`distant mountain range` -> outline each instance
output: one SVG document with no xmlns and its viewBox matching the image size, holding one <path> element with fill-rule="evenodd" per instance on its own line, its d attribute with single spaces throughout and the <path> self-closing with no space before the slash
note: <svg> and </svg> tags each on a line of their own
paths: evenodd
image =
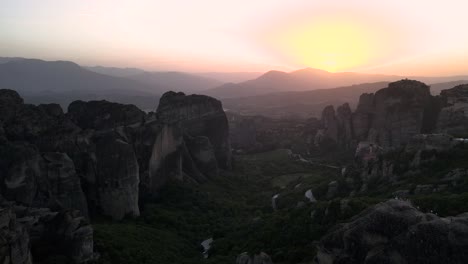
<svg viewBox="0 0 468 264">
<path fill-rule="evenodd" d="M 70 61 L 47 61 L 14 57 L 10 58 L 0 58 L 0 88 L 16 89 L 28 103 L 60 103 L 65 109 L 72 100 L 97 100 L 104 99 L 124 103 L 134 104 L 145 110 L 154 110 L 161 94 L 170 90 L 209 95 L 222 100 L 225 107 L 233 111 L 248 114 L 258 114 L 270 116 L 286 116 L 291 115 L 305 117 L 316 115 L 318 110 L 327 104 L 338 104 L 342 102 L 356 102 L 361 93 L 372 92 L 385 86 L 387 82 L 406 78 L 402 76 L 353 73 L 349 72 L 335 73 L 309 68 L 291 72 L 271 71 L 261 75 L 255 72 L 247 73 L 208 73 L 192 74 L 181 72 L 151 72 L 136 68 L 84 67 Z M 437 94 L 442 90 L 464 83 L 468 83 L 468 76 L 454 76 L 452 77 L 408 77 L 432 84 L 432 94 Z M 238 83 L 222 83 L 221 79 L 240 79 L 250 77 L 256 78 Z"/>
<path fill-rule="evenodd" d="M 309 68 L 307 68 L 287 73 L 279 71 L 270 71 L 255 79 L 235 84 L 231 83 L 225 84 L 219 87 L 205 91 L 205 94 L 219 98 L 228 98 L 252 96 L 267 94 L 277 92 L 325 89 L 367 83 L 380 82 L 384 81 L 389 82 L 407 78 L 416 79 L 430 84 L 434 83 L 464 80 L 468 80 L 468 76 L 432 77 L 419 77 L 373 74 L 367 74 L 348 72 L 335 73 Z"/>
<path fill-rule="evenodd" d="M 200 73 L 196 73 L 196 75 L 203 76 L 209 78 L 215 79 L 220 81 L 223 83 L 238 83 L 243 82 L 249 80 L 255 79 L 265 73 L 262 72 L 204 72 Z"/>
<path fill-rule="evenodd" d="M 99 66 L 94 67 L 87 67 L 87 69 L 103 74 L 119 77 L 123 77 L 137 81 L 152 86 L 163 87 L 167 90 L 182 91 L 182 92 L 191 93 L 198 92 L 219 86 L 224 83 L 215 79 L 192 74 L 181 72 L 150 72 L 135 68 L 111 68 Z"/>
<path fill-rule="evenodd" d="M 111 100 L 123 103 L 130 103 L 135 104 L 144 109 L 155 108 L 159 99 L 159 95 L 167 90 L 162 87 L 152 86 L 128 79 L 101 74 L 85 69 L 75 63 L 64 61 L 45 61 L 33 59 L 16 59 L 0 64 L 0 87 L 3 88 L 16 90 L 23 96 L 28 103 L 60 103 L 65 109 L 72 100 L 98 100 L 102 99 Z"/>
</svg>

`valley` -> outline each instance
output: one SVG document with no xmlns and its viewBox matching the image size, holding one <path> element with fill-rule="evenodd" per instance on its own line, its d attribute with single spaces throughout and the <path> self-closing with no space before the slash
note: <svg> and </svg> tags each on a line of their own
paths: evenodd
<svg viewBox="0 0 468 264">
<path fill-rule="evenodd" d="M 443 259 L 451 259 L 453 263 L 461 263 L 464 258 L 464 238 L 468 233 L 466 218 L 468 193 L 468 158 L 466 103 L 468 87 L 462 84 L 432 97 L 426 84 L 412 80 L 399 80 L 374 93 L 363 93 L 354 112 L 348 104 L 324 107 L 320 119 L 275 119 L 259 116 L 243 116 L 224 112 L 220 101 L 207 96 L 168 92 L 162 96 L 157 111 L 146 113 L 134 106 L 102 101 L 73 101 L 65 114 L 58 104 L 29 105 L 13 90 L 0 90 L 2 119 L 1 141 L 2 201 L 4 224 L 10 238 L 3 247 L 28 263 L 33 259 L 42 263 L 246 263 L 256 261 L 261 264 L 326 263 L 331 259 L 345 259 L 359 263 L 365 258 L 404 259 L 417 263 L 439 263 Z M 430 262 L 420 257 L 429 247 L 452 247 L 452 253 L 433 254 Z M 417 230 L 400 238 L 391 230 Z M 412 239 L 424 239 L 417 247 L 407 251 Z M 367 241 L 362 232 L 379 239 Z M 56 227 L 57 233 L 45 231 Z M 360 250 L 352 250 L 347 242 Z M 350 232 L 356 237 L 344 236 Z"/>
</svg>

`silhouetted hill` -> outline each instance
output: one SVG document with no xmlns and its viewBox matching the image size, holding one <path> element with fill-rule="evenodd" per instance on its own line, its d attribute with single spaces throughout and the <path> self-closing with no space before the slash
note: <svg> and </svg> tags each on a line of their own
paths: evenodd
<svg viewBox="0 0 468 264">
<path fill-rule="evenodd" d="M 214 79 L 218 80 L 223 83 L 238 83 L 257 78 L 263 74 L 263 72 L 205 72 L 201 73 L 196 73 L 196 75 Z"/>
<path fill-rule="evenodd" d="M 153 72 L 135 68 L 120 68 L 96 66 L 97 67 L 87 67 L 87 69 L 103 74 L 119 77 L 123 77 L 137 81 L 149 85 L 160 87 L 164 87 L 168 90 L 187 92 L 196 92 L 214 88 L 224 83 L 215 79 L 182 72 L 171 71 L 166 72 L 160 71 Z"/>
<path fill-rule="evenodd" d="M 15 61 L 22 60 L 25 58 L 19 57 L 0 57 L 0 64 L 6 63 L 11 61 Z"/>
<path fill-rule="evenodd" d="M 161 86 L 168 87 L 169 90 L 187 92 L 197 92 L 206 90 L 211 89 L 218 86 L 223 83 L 215 79 L 207 78 L 203 77 L 181 72 L 144 72 L 142 73 L 126 77 L 149 85 L 156 85 Z"/>
<path fill-rule="evenodd" d="M 231 83 L 206 91 L 205 94 L 219 98 L 227 98 L 253 96 L 277 92 L 292 91 L 298 91 L 324 89 L 367 83 L 380 82 L 387 82 L 394 81 L 408 77 L 408 76 L 385 75 L 379 74 L 367 74 L 348 72 L 331 73 L 326 71 L 311 68 L 307 68 L 288 73 L 279 71 L 270 71 L 255 79 L 236 84 Z M 466 76 L 455 76 L 451 77 L 410 77 L 429 83 L 445 82 L 466 79 Z"/>
<path fill-rule="evenodd" d="M 396 76 L 375 75 L 352 73 L 332 73 L 321 70 L 308 68 L 288 73 L 279 71 L 270 71 L 255 79 L 236 84 L 226 84 L 214 89 L 204 92 L 209 95 L 220 98 L 226 98 L 261 95 L 276 92 L 325 89 L 356 84 L 383 81 L 389 81 L 401 78 Z"/>
<path fill-rule="evenodd" d="M 451 82 L 435 83 L 430 85 L 431 94 L 434 95 L 439 95 L 442 90 L 449 89 L 459 85 L 466 84 L 468 84 L 468 77 L 466 80 L 452 81 Z"/>
<path fill-rule="evenodd" d="M 6 63 L 0 64 L 0 87 L 5 88 L 14 89 L 21 93 L 29 103 L 59 103 L 65 106 L 72 100 L 91 100 L 101 99 L 114 100 L 118 102 L 135 104 L 144 109 L 153 108 L 157 105 L 157 101 L 149 104 L 149 100 L 158 100 L 158 96 L 167 90 L 163 87 L 153 86 L 124 78 L 114 77 L 93 72 L 83 68 L 73 62 L 63 61 L 45 61 L 33 59 L 25 59 L 21 60 L 12 60 Z"/>
<path fill-rule="evenodd" d="M 133 75 L 140 74 L 145 72 L 146 71 L 141 69 L 135 68 L 126 68 L 108 67 L 98 66 L 94 66 L 92 67 L 85 67 L 86 69 L 102 74 L 118 77 L 128 77 Z"/>
</svg>

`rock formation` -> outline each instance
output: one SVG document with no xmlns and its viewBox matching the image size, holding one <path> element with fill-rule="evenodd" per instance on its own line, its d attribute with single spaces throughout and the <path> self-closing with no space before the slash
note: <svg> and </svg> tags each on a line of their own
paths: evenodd
<svg viewBox="0 0 468 264">
<path fill-rule="evenodd" d="M 457 136 L 462 137 L 467 137 L 468 125 L 468 85 L 460 85 L 451 89 L 445 90 L 441 92 L 441 97 L 444 102 L 444 106 L 440 112 L 437 124 L 437 129 L 439 132 L 446 133 Z"/>
<path fill-rule="evenodd" d="M 85 263 L 98 257 L 93 251 L 93 230 L 84 218 L 79 216 L 77 211 L 65 211 L 60 213 L 54 212 L 46 208 L 34 208 L 26 207 L 3 201 L 1 202 L 0 217 L 0 262 L 11 264 L 29 264 L 35 261 L 43 261 L 50 257 L 59 255 L 67 257 L 75 263 Z"/>
<path fill-rule="evenodd" d="M 468 110 L 468 85 L 461 85 L 442 92 L 440 97 L 430 95 L 428 86 L 418 81 L 403 80 L 389 84 L 387 88 L 382 89 L 373 94 L 362 94 L 358 105 L 353 114 L 346 104 L 339 107 L 335 113 L 333 106 L 326 107 L 323 112 L 320 127 L 315 134 L 315 147 L 325 147 L 326 151 L 331 152 L 329 146 L 336 146 L 342 150 L 355 150 L 355 162 L 343 175 L 343 179 L 337 187 L 348 190 L 350 195 L 366 192 L 371 189 L 388 184 L 395 184 L 400 180 L 420 172 L 421 165 L 430 163 L 438 153 L 441 155 L 467 140 L 462 138 L 468 129 L 468 120 L 465 114 Z M 446 188 L 441 183 L 431 189 L 437 191 Z"/>
<path fill-rule="evenodd" d="M 365 94 L 361 95 L 358 106 L 353 114 L 348 104 L 341 105 L 335 113 L 333 106 L 329 106 L 324 109 L 322 115 L 322 121 L 323 131 L 317 134 L 317 138 L 316 142 L 320 142 L 325 138 L 331 139 L 342 147 L 351 148 L 355 147 L 358 142 L 363 141 L 367 141 L 385 148 L 395 148 L 405 145 L 414 135 L 426 132 L 435 126 L 438 109 L 429 91 L 429 87 L 421 82 L 409 80 L 401 80 L 401 81 L 390 83 L 388 87 L 380 90 L 373 94 Z"/>
<path fill-rule="evenodd" d="M 422 263 L 426 264 L 437 263 L 465 263 L 468 258 L 468 239 L 468 215 L 465 214 L 453 217 L 442 218 L 432 214 L 420 212 L 408 202 L 397 200 L 391 200 L 381 203 L 365 211 L 354 218 L 348 223 L 340 225 L 320 240 L 315 263 L 320 264 L 357 263 Z"/>
<path fill-rule="evenodd" d="M 6 201 L 0 205 L 0 222 L 3 231 L 0 235 L 0 260 L 4 263 L 31 263 L 31 254 L 35 259 L 45 253 L 53 254 L 63 252 L 78 264 L 94 258 L 92 229 L 86 220 L 99 214 L 119 221 L 127 216 L 139 216 L 139 198 L 155 196 L 169 179 L 201 183 L 218 175 L 219 169 L 229 169 L 231 165 L 231 155 L 227 120 L 220 102 L 212 98 L 204 96 L 188 96 L 178 93 L 169 92 L 162 97 L 156 118 L 143 112 L 134 106 L 103 101 L 71 102 L 66 115 L 58 104 L 52 104 L 35 106 L 22 103 L 23 99 L 13 90 L 0 90 L 0 192 Z"/>
<path fill-rule="evenodd" d="M 68 115 L 73 122 L 83 129 L 96 129 L 96 130 L 113 128 L 138 123 L 143 121 L 145 117 L 145 113 L 133 105 L 126 105 L 104 101 L 92 101 L 88 102 L 78 101 L 73 101 L 68 108 Z"/>
<path fill-rule="evenodd" d="M 154 194 L 170 179 L 175 179 L 200 183 L 218 175 L 218 168 L 225 169 L 231 169 L 231 154 L 228 123 L 221 104 L 218 100 L 205 96 L 193 95 L 187 96 L 183 93 L 167 92 L 162 97 L 157 112 L 157 122 L 162 125 L 152 147 L 148 169 L 144 182 L 146 193 Z"/>
<path fill-rule="evenodd" d="M 157 112 L 157 114 L 162 123 L 169 124 L 180 124 L 183 130 L 183 132 L 193 137 L 202 136 L 206 136 L 209 140 L 214 149 L 216 158 L 218 162 L 219 167 L 223 169 L 227 169 L 231 168 L 231 149 L 229 137 L 229 132 L 228 121 L 223 109 L 221 102 L 211 97 L 199 95 L 186 95 L 182 93 L 168 92 L 161 97 Z"/>
<path fill-rule="evenodd" d="M 426 108 L 430 103 L 431 97 L 428 86 L 418 81 L 403 80 L 394 83 L 390 83 L 388 87 L 377 91 L 374 96 L 374 114 L 372 119 L 371 130 L 369 134 L 369 141 L 376 142 L 381 146 L 386 147 L 398 147 L 407 143 L 413 136 L 422 132 L 423 126 L 423 122 Z"/>
</svg>

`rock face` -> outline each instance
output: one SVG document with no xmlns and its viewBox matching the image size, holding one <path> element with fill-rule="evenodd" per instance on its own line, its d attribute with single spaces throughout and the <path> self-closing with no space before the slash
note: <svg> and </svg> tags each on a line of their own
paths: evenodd
<svg viewBox="0 0 468 264">
<path fill-rule="evenodd" d="M 204 136 L 208 138 L 214 149 L 216 158 L 218 162 L 219 167 L 223 169 L 227 169 L 231 168 L 231 149 L 229 135 L 228 121 L 223 109 L 221 102 L 211 97 L 199 95 L 186 95 L 182 93 L 168 92 L 161 97 L 157 112 L 159 119 L 166 124 L 174 124 L 179 123 L 184 132 L 193 137 L 200 136 Z"/>
<path fill-rule="evenodd" d="M 92 101 L 88 102 L 78 101 L 73 101 L 68 108 L 68 115 L 73 122 L 83 129 L 106 129 L 138 123 L 143 121 L 145 117 L 145 113 L 133 105 L 126 105 L 104 101 Z"/>
<path fill-rule="evenodd" d="M 60 213 L 53 212 L 46 208 L 31 208 L 15 205 L 16 204 L 2 202 L 0 209 L 0 259 L 2 263 L 17 264 L 26 264 L 33 263 L 32 259 L 39 262 L 44 260 L 51 256 L 58 255 L 67 257 L 75 263 L 84 263 L 95 259 L 96 255 L 93 251 L 93 230 L 83 217 L 78 216 L 72 211 Z"/>
<path fill-rule="evenodd" d="M 0 223 L 2 227 L 0 234 L 0 263 L 31 263 L 31 255 L 35 259 L 65 252 L 67 257 L 80 264 L 93 258 L 93 245 L 92 228 L 86 222 L 89 217 L 104 215 L 116 220 L 129 216 L 138 216 L 140 199 L 157 194 L 167 181 L 172 179 L 200 183 L 218 176 L 219 169 L 231 168 L 231 157 L 228 126 L 226 116 L 219 101 L 205 96 L 188 96 L 171 92 L 163 96 L 156 119 L 153 115 L 147 115 L 133 105 L 124 105 L 105 101 L 73 102 L 65 114 L 59 105 L 51 104 L 37 106 L 24 104 L 22 98 L 13 90 L 0 90 L 0 198 L 10 202 L 0 206 Z"/>
<path fill-rule="evenodd" d="M 468 214 L 445 218 L 441 218 L 435 215 L 422 213 L 407 202 L 396 200 L 389 200 L 365 211 L 346 224 L 341 225 L 325 236 L 320 242 L 315 263 L 321 264 L 346 263 L 422 263 L 426 264 L 437 263 L 465 263 L 468 256 L 466 249 L 468 245 Z"/>
<path fill-rule="evenodd" d="M 157 191 L 171 178 L 178 179 L 182 178 L 182 153 L 183 138 L 181 130 L 175 126 L 165 125 L 158 135 L 154 144 L 149 162 L 149 175 L 150 175 L 148 184 L 151 190 Z"/>
<path fill-rule="evenodd" d="M 353 114 L 348 104 L 341 105 L 335 113 L 333 106 L 329 106 L 324 109 L 322 116 L 322 124 L 323 128 L 321 133 L 317 133 L 318 143 L 325 138 L 331 139 L 340 146 L 348 148 L 354 148 L 359 141 L 367 141 L 385 148 L 395 148 L 405 145 L 414 135 L 429 131 L 435 127 L 437 114 L 439 109 L 429 91 L 429 87 L 421 82 L 409 80 L 401 80 L 401 81 L 390 83 L 388 87 L 380 90 L 373 94 L 363 94 L 360 98 L 358 106 Z"/>
<path fill-rule="evenodd" d="M 360 96 L 358 105 L 356 110 L 352 115 L 352 124 L 355 137 L 359 141 L 367 140 L 370 128 L 372 123 L 372 119 L 374 107 L 374 95 L 365 93 Z"/>
<path fill-rule="evenodd" d="M 416 81 L 403 80 L 398 82 L 390 83 L 388 88 L 382 89 L 376 92 L 374 96 L 374 114 L 372 120 L 370 141 L 376 142 L 383 147 L 398 147 L 408 142 L 413 136 L 422 132 L 423 126 L 423 122 L 426 108 L 430 105 L 431 96 L 427 85 Z"/>
<path fill-rule="evenodd" d="M 325 107 L 322 113 L 322 117 L 321 119 L 323 124 L 324 130 L 323 132 L 324 136 L 333 140 L 338 143 L 338 137 L 339 133 L 338 128 L 339 127 L 337 118 L 336 117 L 335 110 L 333 106 L 328 106 L 326 107 Z"/>
<path fill-rule="evenodd" d="M 96 140 L 96 180 L 95 184 L 97 189 L 96 192 L 98 199 L 99 210 L 102 214 L 110 216 L 116 219 L 122 219 L 125 215 L 135 216 L 139 216 L 140 213 L 138 205 L 139 189 L 139 167 L 134 150 L 132 145 L 122 139 L 115 133 L 107 133 L 99 136 Z"/>
<path fill-rule="evenodd" d="M 55 199 L 51 202 L 62 209 L 69 208 L 78 209 L 84 216 L 88 217 L 88 210 L 86 198 L 81 186 L 81 181 L 76 173 L 74 163 L 65 153 L 51 152 L 47 152 L 42 154 L 45 170 L 47 174 L 48 188 L 45 186 L 40 186 L 43 192 L 47 192 Z"/>
<path fill-rule="evenodd" d="M 455 136 L 464 137 L 468 136 L 467 134 L 468 128 L 468 85 L 461 85 L 450 89 L 442 91 L 441 94 L 442 99 L 445 105 L 440 112 L 437 124 L 437 130 L 443 133 L 447 133 Z"/>
<path fill-rule="evenodd" d="M 228 123 L 226 116 L 219 101 L 206 96 L 193 95 L 187 96 L 182 93 L 167 92 L 162 96 L 157 113 L 157 120 L 161 125 L 159 132 L 151 148 L 149 159 L 148 172 L 143 180 L 145 196 L 152 196 L 170 179 L 201 183 L 218 175 L 218 168 L 225 169 L 231 168 L 231 154 Z"/>
</svg>

